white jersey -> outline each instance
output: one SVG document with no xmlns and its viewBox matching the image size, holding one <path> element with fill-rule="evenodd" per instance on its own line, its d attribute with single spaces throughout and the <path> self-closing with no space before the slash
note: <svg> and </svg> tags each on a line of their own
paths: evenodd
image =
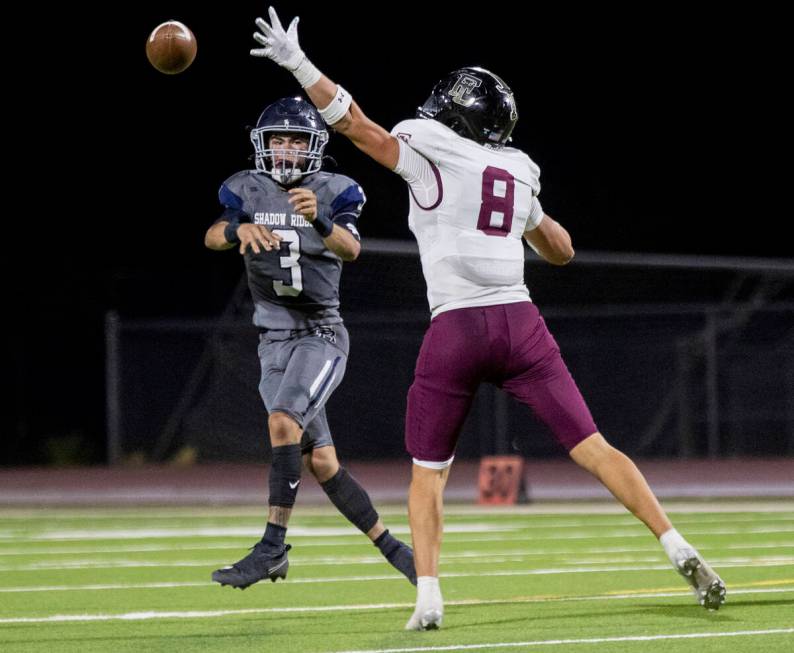
<svg viewBox="0 0 794 653">
<path fill-rule="evenodd" d="M 524 232 L 535 228 L 544 216 L 537 196 L 540 190 L 538 166 L 523 152 L 514 148 L 489 148 L 461 136 L 440 122 L 429 119 L 414 119 L 401 122 L 391 131 L 400 141 L 400 158 L 395 171 L 409 183 L 410 195 L 409 227 L 416 237 L 428 290 L 428 298 L 432 317 L 452 309 L 529 301 L 529 294 L 524 282 L 524 254 L 522 239 Z"/>
</svg>

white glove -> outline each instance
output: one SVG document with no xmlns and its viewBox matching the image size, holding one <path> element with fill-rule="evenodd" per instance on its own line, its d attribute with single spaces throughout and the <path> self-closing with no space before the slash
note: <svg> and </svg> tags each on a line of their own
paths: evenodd
<svg viewBox="0 0 794 653">
<path fill-rule="evenodd" d="M 299 45 L 297 30 L 299 18 L 295 16 L 285 33 L 285 31 L 274 8 L 270 7 L 268 11 L 270 19 L 270 24 L 260 17 L 255 20 L 257 27 L 262 31 L 253 33 L 253 39 L 264 47 L 250 49 L 250 55 L 258 57 L 266 57 L 293 73 L 306 57 Z"/>
</svg>

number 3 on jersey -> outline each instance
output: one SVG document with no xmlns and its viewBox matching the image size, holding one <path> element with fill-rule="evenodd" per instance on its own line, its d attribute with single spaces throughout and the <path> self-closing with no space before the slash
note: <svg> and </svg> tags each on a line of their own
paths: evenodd
<svg viewBox="0 0 794 653">
<path fill-rule="evenodd" d="M 482 180 L 482 201 L 477 225 L 477 229 L 482 231 L 489 235 L 505 237 L 511 231 L 514 209 L 515 180 L 512 174 L 504 169 L 489 166 L 483 171 Z"/>
<path fill-rule="evenodd" d="M 284 230 L 278 229 L 273 231 L 274 234 L 278 234 L 282 239 L 282 248 L 285 243 L 288 247 L 288 256 L 280 255 L 280 267 L 290 271 L 291 278 L 291 282 L 285 282 L 278 280 L 273 281 L 274 290 L 278 296 L 296 296 L 300 294 L 303 288 L 302 279 L 302 273 L 299 260 L 301 254 L 300 249 L 300 237 L 297 231 L 293 230 Z"/>
</svg>

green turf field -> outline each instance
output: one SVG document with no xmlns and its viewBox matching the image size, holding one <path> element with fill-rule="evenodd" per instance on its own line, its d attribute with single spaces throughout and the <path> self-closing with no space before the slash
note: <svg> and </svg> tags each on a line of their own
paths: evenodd
<svg viewBox="0 0 794 653">
<path fill-rule="evenodd" d="M 367 539 L 331 510 L 301 508 L 295 512 L 287 542 L 293 543 L 288 581 L 259 583 L 243 592 L 211 583 L 210 571 L 241 558 L 263 531 L 261 508 L 5 509 L 0 511 L 0 651 L 236 651 L 285 652 L 503 650 L 652 652 L 707 651 L 794 652 L 794 506 L 791 502 L 729 508 L 728 512 L 699 512 L 696 506 L 677 505 L 673 517 L 679 529 L 706 556 L 728 584 L 728 603 L 712 614 L 699 607 L 651 535 L 630 516 L 589 503 L 561 511 L 553 506 L 490 510 L 448 506 L 442 562 L 442 588 L 446 605 L 443 630 L 421 633 L 402 631 L 413 605 L 414 588 L 383 561 Z M 408 539 L 404 507 L 381 511 L 393 532 Z"/>
</svg>

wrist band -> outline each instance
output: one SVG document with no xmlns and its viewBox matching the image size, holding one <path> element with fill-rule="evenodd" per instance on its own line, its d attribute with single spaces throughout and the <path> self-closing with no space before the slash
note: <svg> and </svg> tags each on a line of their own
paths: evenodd
<svg viewBox="0 0 794 653">
<path fill-rule="evenodd" d="M 318 215 L 312 223 L 312 225 L 319 234 L 324 238 L 328 237 L 332 233 L 334 224 L 328 217 L 324 216 Z"/>
<path fill-rule="evenodd" d="M 328 125 L 332 125 L 340 121 L 346 114 L 352 102 L 352 96 L 338 84 L 336 95 L 329 105 L 319 111 L 325 121 Z"/>
<path fill-rule="evenodd" d="M 304 56 L 304 57 L 298 66 L 292 71 L 294 76 L 303 88 L 305 88 L 314 84 L 320 79 L 321 75 L 320 71 L 314 66 L 308 58 Z"/>
<path fill-rule="evenodd" d="M 234 219 L 229 222 L 224 229 L 224 237 L 228 243 L 232 244 L 236 244 L 241 241 L 237 235 L 237 229 L 239 228 L 240 224 L 239 220 Z"/>
</svg>

